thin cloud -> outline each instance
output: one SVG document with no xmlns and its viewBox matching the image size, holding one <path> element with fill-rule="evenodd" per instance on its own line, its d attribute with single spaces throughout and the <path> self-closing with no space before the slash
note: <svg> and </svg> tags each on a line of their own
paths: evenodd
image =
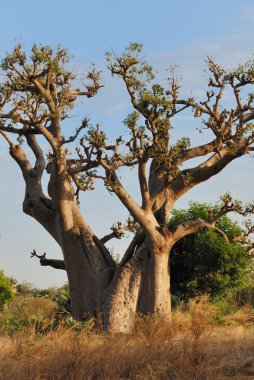
<svg viewBox="0 0 254 380">
<path fill-rule="evenodd" d="M 246 20 L 247 21 L 254 21 L 254 5 L 250 4 L 243 6 L 242 14 L 242 18 Z"/>
</svg>

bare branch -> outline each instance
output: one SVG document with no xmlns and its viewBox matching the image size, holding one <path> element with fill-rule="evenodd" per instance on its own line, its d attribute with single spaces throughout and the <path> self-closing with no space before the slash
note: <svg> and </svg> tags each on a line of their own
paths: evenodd
<svg viewBox="0 0 254 380">
<path fill-rule="evenodd" d="M 61 145 L 63 144 L 67 144 L 72 142 L 75 141 L 78 136 L 83 129 L 87 128 L 89 120 L 88 119 L 84 119 L 82 122 L 81 126 L 78 128 L 76 130 L 75 134 L 71 136 L 67 139 L 63 138 L 62 141 Z"/>
<path fill-rule="evenodd" d="M 153 235 L 155 231 L 154 228 L 156 226 L 160 227 L 151 212 L 150 216 L 150 220 L 146 217 L 146 213 L 135 201 L 126 190 L 120 181 L 116 173 L 105 161 L 101 160 L 101 164 L 105 171 L 107 179 L 106 184 L 111 187 L 112 191 L 117 195 L 120 200 L 125 206 L 136 221 L 147 231 Z"/>
<path fill-rule="evenodd" d="M 2 135 L 8 143 L 10 146 L 11 148 L 14 144 L 11 138 L 2 130 L 0 130 L 0 134 L 2 134 Z"/>
<path fill-rule="evenodd" d="M 214 139 L 214 140 L 210 142 L 203 145 L 202 145 L 187 149 L 181 153 L 180 162 L 182 162 L 182 163 L 188 160 L 206 155 L 214 152 L 216 148 L 218 148 L 220 143 L 219 140 L 220 139 Z"/>
<path fill-rule="evenodd" d="M 176 200 L 177 199 L 189 190 L 200 183 L 205 181 L 217 174 L 227 166 L 230 162 L 246 153 L 246 147 L 244 141 L 236 141 L 232 148 L 228 146 L 224 147 L 214 154 L 203 163 L 193 168 L 183 170 L 182 172 L 173 179 L 169 187 L 173 192 Z M 188 181 L 184 180 L 186 174 L 189 179 Z M 232 149 L 234 149 L 234 153 L 232 153 Z"/>
<path fill-rule="evenodd" d="M 140 188 L 141 192 L 142 200 L 142 208 L 146 210 L 149 204 L 150 196 L 147 182 L 146 173 L 146 167 L 147 159 L 143 158 L 139 160 L 138 171 Z"/>
<path fill-rule="evenodd" d="M 121 226 L 121 223 L 120 223 L 119 222 L 117 227 L 114 226 L 111 228 L 113 232 L 109 234 L 104 236 L 104 237 L 100 239 L 103 244 L 104 244 L 113 238 L 121 239 L 125 232 L 130 230 L 129 226 Z M 120 226 L 118 225 L 120 224 Z"/>
<path fill-rule="evenodd" d="M 40 179 L 45 168 L 45 161 L 42 149 L 41 148 L 36 139 L 35 135 L 28 134 L 26 137 L 28 144 L 32 150 L 36 158 L 36 160 L 34 168 L 36 171 Z"/>
<path fill-rule="evenodd" d="M 50 266 L 55 269 L 66 270 L 66 269 L 65 265 L 64 260 L 51 259 L 47 259 L 46 257 L 46 253 L 42 254 L 43 255 L 38 255 L 34 249 L 31 253 L 31 258 L 34 257 L 35 257 L 39 258 L 41 266 Z"/>
<path fill-rule="evenodd" d="M 136 248 L 141 245 L 145 238 L 145 235 L 142 229 L 140 228 L 135 235 L 131 243 L 127 249 L 119 265 L 119 267 L 123 267 L 133 256 L 135 253 Z"/>
</svg>

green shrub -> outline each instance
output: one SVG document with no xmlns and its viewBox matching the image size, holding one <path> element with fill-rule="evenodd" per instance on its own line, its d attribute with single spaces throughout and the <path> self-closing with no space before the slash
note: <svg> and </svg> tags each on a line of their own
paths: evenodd
<svg viewBox="0 0 254 380">
<path fill-rule="evenodd" d="M 45 298 L 41 297 L 25 296 L 16 296 L 14 300 L 10 303 L 9 308 L 4 311 L 0 316 L 0 328 L 2 331 L 13 332 L 27 328 L 33 329 L 36 332 L 44 332 L 51 328 L 55 321 L 56 313 L 56 304 L 52 300 Z"/>
<path fill-rule="evenodd" d="M 13 299 L 14 295 L 12 288 L 11 281 L 8 277 L 5 276 L 3 271 L 0 271 L 0 311 L 2 311 L 4 307 L 4 305 L 8 303 Z"/>
<path fill-rule="evenodd" d="M 53 299 L 54 299 L 57 305 L 57 311 L 61 318 L 62 317 L 66 317 L 71 316 L 71 302 L 70 295 L 69 286 L 70 285 L 66 284 L 60 288 L 56 290 L 55 294 L 53 295 Z"/>
<path fill-rule="evenodd" d="M 207 294 L 213 299 L 226 296 L 235 288 L 243 286 L 244 280 L 249 274 L 253 267 L 252 261 L 246 254 L 246 248 L 238 243 L 229 243 L 222 237 L 212 230 L 209 230 L 186 236 L 177 243 L 172 249 L 170 260 L 172 300 L 175 304 L 182 300 L 186 302 L 190 298 L 201 295 Z M 196 203 L 191 203 L 188 210 L 174 210 L 170 222 L 170 229 L 181 223 L 199 218 L 209 221 L 209 211 L 212 205 Z M 218 222 L 217 226 L 226 233 L 229 239 L 240 234 L 241 230 L 239 225 L 226 216 L 223 216 Z"/>
</svg>

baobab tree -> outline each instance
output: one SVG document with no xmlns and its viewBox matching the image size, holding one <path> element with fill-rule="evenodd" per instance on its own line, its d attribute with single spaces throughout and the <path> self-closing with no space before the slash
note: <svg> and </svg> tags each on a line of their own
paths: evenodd
<svg viewBox="0 0 254 380">
<path fill-rule="evenodd" d="M 232 161 L 253 151 L 254 135 L 252 122 L 254 115 L 252 94 L 241 98 L 241 91 L 254 83 L 253 60 L 228 73 L 211 59 L 207 61 L 210 77 L 206 97 L 202 102 L 180 96 L 180 85 L 173 72 L 168 79 L 165 88 L 157 83 L 152 67 L 141 58 L 142 45 L 133 43 L 121 55 L 107 54 L 108 67 L 114 77 L 120 78 L 125 84 L 133 110 L 124 121 L 130 135 L 126 137 L 118 136 L 114 143 L 109 143 L 106 134 L 99 125 L 93 127 L 86 118 L 69 137 L 64 137 L 62 125 L 79 97 L 93 97 L 100 88 L 100 74 L 92 67 L 83 90 L 75 87 L 75 73 L 69 69 L 68 55 L 65 49 L 33 46 L 30 58 L 19 45 L 3 59 L 1 66 L 6 78 L 1 85 L 0 112 L 0 133 L 9 145 L 11 156 L 21 169 L 25 183 L 24 211 L 42 225 L 61 247 L 64 260 L 53 260 L 33 253 L 41 258 L 42 265 L 66 270 L 70 287 L 73 316 L 79 320 L 87 316 L 101 315 L 107 330 L 113 332 L 126 332 L 130 330 L 136 313 L 156 313 L 163 316 L 169 316 L 171 311 L 169 257 L 173 245 L 182 237 L 205 228 L 217 229 L 214 214 L 210 224 L 200 219 L 180 224 L 172 229 L 167 228 L 171 210 L 177 200 L 195 186 L 218 174 Z M 106 189 L 114 194 L 131 215 L 126 226 L 118 224 L 113 229 L 112 233 L 102 238 L 97 237 L 88 225 L 79 208 L 78 196 L 80 191 L 92 190 L 96 181 L 102 181 Z M 190 109 L 196 118 L 202 115 L 201 124 L 213 132 L 214 138 L 203 145 L 192 146 L 188 138 L 184 137 L 173 144 L 170 139 L 171 118 L 186 109 Z M 117 266 L 105 244 L 109 239 L 120 236 L 128 229 L 136 231 L 134 237 Z M 119 168 L 136 166 L 142 202 L 138 204 L 130 195 L 119 177 Z M 228 109 L 223 106 L 223 95 L 226 89 L 231 89 L 236 105 Z M 43 192 L 41 179 L 46 170 L 48 174 L 48 195 Z M 187 162 L 196 157 L 203 158 L 203 163 L 187 168 Z M 67 145 L 79 140 L 79 146 L 71 155 Z M 51 151 L 46 155 L 43 150 L 45 140 Z M 12 135 L 18 135 L 17 143 L 13 141 Z M 30 160 L 31 152 L 35 158 L 35 164 Z M 245 211 L 251 210 L 252 206 L 248 205 Z"/>
</svg>

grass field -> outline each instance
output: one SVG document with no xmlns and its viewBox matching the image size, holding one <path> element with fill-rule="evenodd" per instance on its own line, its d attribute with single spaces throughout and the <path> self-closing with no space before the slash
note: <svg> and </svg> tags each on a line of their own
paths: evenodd
<svg viewBox="0 0 254 380">
<path fill-rule="evenodd" d="M 39 324 L 33 322 L 11 333 L 2 329 L 0 337 L 0 379 L 26 380 L 49 379 L 82 379 L 86 380 L 105 379 L 166 379 L 176 380 L 186 379 L 254 379 L 254 310 L 247 306 L 223 317 L 218 317 L 218 311 L 213 305 L 196 299 L 190 303 L 187 311 L 175 310 L 171 322 L 155 318 L 138 319 L 133 333 L 129 335 L 118 335 L 110 336 L 94 331 L 91 322 L 79 329 L 77 324 L 69 327 L 63 324 L 56 327 L 47 320 Z"/>
</svg>

